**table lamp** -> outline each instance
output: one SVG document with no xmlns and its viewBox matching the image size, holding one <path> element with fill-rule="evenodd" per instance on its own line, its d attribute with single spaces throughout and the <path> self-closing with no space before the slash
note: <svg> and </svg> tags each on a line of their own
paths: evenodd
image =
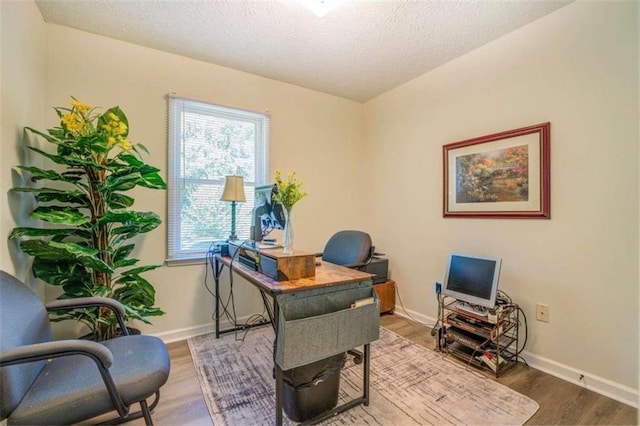
<svg viewBox="0 0 640 426">
<path fill-rule="evenodd" d="M 246 202 L 244 187 L 243 176 L 225 176 L 225 185 L 223 193 L 221 197 L 221 201 L 227 201 L 231 202 L 231 233 L 228 240 L 237 240 L 236 229 L 236 218 L 235 216 L 236 202 Z"/>
</svg>

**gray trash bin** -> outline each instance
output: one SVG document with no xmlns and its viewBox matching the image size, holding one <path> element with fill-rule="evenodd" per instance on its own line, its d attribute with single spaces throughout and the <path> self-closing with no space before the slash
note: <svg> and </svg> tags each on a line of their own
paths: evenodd
<svg viewBox="0 0 640 426">
<path fill-rule="evenodd" d="M 297 422 L 302 422 L 310 419 L 335 407 L 338 401 L 340 382 L 340 373 L 345 361 L 345 354 L 341 353 L 306 365 L 283 371 L 283 408 L 288 418 Z"/>
</svg>

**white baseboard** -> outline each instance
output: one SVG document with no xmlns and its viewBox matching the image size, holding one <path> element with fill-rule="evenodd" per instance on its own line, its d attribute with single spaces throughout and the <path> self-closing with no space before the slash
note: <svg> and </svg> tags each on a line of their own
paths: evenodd
<svg viewBox="0 0 640 426">
<path fill-rule="evenodd" d="M 570 366 L 565 365 L 539 355 L 524 350 L 521 355 L 526 359 L 529 366 L 569 382 L 585 388 L 638 409 L 639 406 L 638 401 L 639 395 L 637 390 L 627 386 L 620 384 L 599 376 L 590 374 Z M 579 379 L 581 375 L 585 375 L 582 380 Z"/>
<path fill-rule="evenodd" d="M 214 323 L 209 323 L 200 325 L 156 334 L 151 334 L 161 339 L 166 343 L 169 343 L 177 341 L 185 340 L 189 338 L 204 334 L 211 333 L 215 332 Z"/>
<path fill-rule="evenodd" d="M 525 358 L 529 366 L 569 382 L 580 386 L 635 408 L 639 408 L 639 395 L 638 390 L 612 381 L 605 378 L 587 373 L 570 366 L 565 365 L 547 358 L 524 350 L 521 355 Z M 397 305 L 395 307 L 394 314 L 414 320 L 430 327 L 436 323 L 436 319 L 411 310 L 407 310 L 401 306 Z M 581 374 L 585 375 L 583 379 L 579 380 Z"/>
<path fill-rule="evenodd" d="M 204 334 L 215 332 L 215 325 L 214 322 L 203 324 L 196 326 L 156 334 L 151 334 L 161 339 L 166 343 L 168 343 L 185 340 L 189 338 Z M 220 330 L 230 329 L 231 325 L 226 319 L 220 321 Z M 249 316 L 236 319 L 238 323 L 242 323 L 247 320 Z"/>
<path fill-rule="evenodd" d="M 433 327 L 436 322 L 436 318 L 430 317 L 414 311 L 408 310 L 402 306 L 396 305 L 393 312 L 396 315 L 401 316 L 428 326 Z"/>
</svg>

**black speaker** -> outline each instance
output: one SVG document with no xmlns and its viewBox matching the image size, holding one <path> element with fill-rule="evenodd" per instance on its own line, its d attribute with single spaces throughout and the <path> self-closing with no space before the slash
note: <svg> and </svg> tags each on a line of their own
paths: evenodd
<svg viewBox="0 0 640 426">
<path fill-rule="evenodd" d="M 370 263 L 365 267 L 365 272 L 369 273 L 374 274 L 373 280 L 373 284 L 376 284 L 386 282 L 388 279 L 388 259 L 374 257 Z"/>
</svg>

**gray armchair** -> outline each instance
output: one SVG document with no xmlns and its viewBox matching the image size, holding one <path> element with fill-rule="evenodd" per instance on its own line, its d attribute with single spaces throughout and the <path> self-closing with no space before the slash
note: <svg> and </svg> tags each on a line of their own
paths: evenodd
<svg viewBox="0 0 640 426">
<path fill-rule="evenodd" d="M 0 420 L 7 420 L 7 425 L 68 424 L 80 422 L 115 410 L 117 417 L 106 423 L 115 424 L 144 416 L 147 425 L 152 425 L 151 412 L 159 401 L 159 389 L 167 380 L 171 368 L 166 345 L 157 337 L 140 335 L 126 335 L 100 343 L 83 340 L 52 341 L 47 309 L 54 310 L 80 307 L 103 306 L 115 311 L 122 330 L 126 333 L 123 320 L 124 307 L 115 300 L 99 298 L 83 298 L 53 302 L 45 307 L 31 289 L 10 274 L 0 270 Z M 130 406 L 140 403 L 141 410 L 131 414 Z M 154 401 L 149 405 L 146 400 L 154 395 Z"/>
</svg>

